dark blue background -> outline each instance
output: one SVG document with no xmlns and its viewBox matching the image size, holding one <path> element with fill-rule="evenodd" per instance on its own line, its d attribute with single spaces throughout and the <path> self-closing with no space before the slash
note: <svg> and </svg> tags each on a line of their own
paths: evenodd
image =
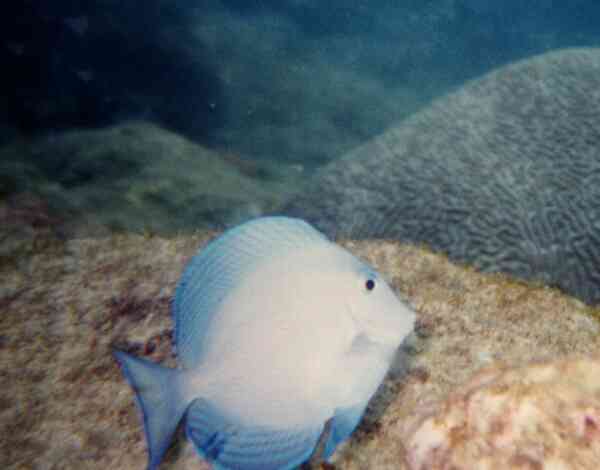
<svg viewBox="0 0 600 470">
<path fill-rule="evenodd" d="M 6 129 L 22 133 L 41 133 L 75 127 L 96 127 L 132 118 L 153 120 L 206 145 L 235 152 L 250 158 L 282 159 L 315 167 L 373 136 L 437 96 L 497 66 L 530 55 L 561 47 L 595 45 L 600 41 L 600 3 L 595 0 L 568 1 L 477 0 L 347 1 L 162 1 L 158 0 L 50 1 L 29 1 L 6 5 L 0 19 L 0 53 L 3 91 L 0 101 L 0 120 Z M 84 18 L 85 31 L 77 32 L 69 23 L 71 18 Z"/>
</svg>

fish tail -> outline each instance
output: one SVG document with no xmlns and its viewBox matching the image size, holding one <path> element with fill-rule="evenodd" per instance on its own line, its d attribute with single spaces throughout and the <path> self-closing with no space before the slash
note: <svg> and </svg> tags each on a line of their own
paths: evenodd
<svg viewBox="0 0 600 470">
<path fill-rule="evenodd" d="M 123 374 L 135 392 L 138 406 L 142 413 L 145 433 L 149 457 L 148 470 L 156 469 L 168 448 L 173 435 L 189 404 L 183 397 L 182 388 L 182 370 L 168 368 L 137 357 L 132 356 L 124 352 L 115 350 L 114 355 L 121 367 Z"/>
</svg>

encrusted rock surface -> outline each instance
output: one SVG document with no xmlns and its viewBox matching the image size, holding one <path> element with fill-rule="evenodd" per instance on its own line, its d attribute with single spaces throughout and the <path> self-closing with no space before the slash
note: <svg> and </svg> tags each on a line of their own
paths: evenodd
<svg viewBox="0 0 600 470">
<path fill-rule="evenodd" d="M 404 443 L 407 454 L 406 459 L 411 470 L 440 470 L 444 469 L 467 470 L 475 468 L 499 469 L 514 468 L 567 468 L 588 469 L 597 468 L 600 457 L 600 355 L 596 357 L 537 363 L 529 366 L 513 368 L 497 366 L 482 371 L 448 398 L 436 412 L 422 418 L 423 410 L 415 410 L 415 422 L 408 420 L 403 426 L 405 430 Z"/>
<path fill-rule="evenodd" d="M 0 372 L 3 385 L 0 389 L 0 460 L 1 468 L 36 469 L 143 469 L 146 463 L 145 444 L 133 396 L 110 353 L 115 346 L 170 366 L 176 364 L 170 345 L 172 326 L 168 307 L 177 279 L 187 259 L 212 235 L 205 233 L 168 239 L 130 235 L 63 241 L 53 237 L 51 231 L 31 230 L 1 233 L 1 241 L 11 249 L 0 252 Z M 597 312 L 555 290 L 529 285 L 496 275 L 486 275 L 452 264 L 446 259 L 422 249 L 386 241 L 347 242 L 348 249 L 369 260 L 390 279 L 396 290 L 413 304 L 418 313 L 419 337 L 406 346 L 406 373 L 393 373 L 371 406 L 367 416 L 351 440 L 337 452 L 334 464 L 341 469 L 367 469 L 406 468 L 405 443 L 412 442 L 406 426 L 426 420 L 449 395 L 449 403 L 465 404 L 460 391 L 450 394 L 481 368 L 502 360 L 503 365 L 491 374 L 506 382 L 511 373 L 506 367 L 519 367 L 535 359 L 558 359 L 573 355 L 586 356 L 600 352 Z M 180 434 L 161 468 L 194 469 L 208 468 Z M 552 447 L 560 435 L 549 433 L 546 443 Z M 582 375 L 572 375 L 574 381 L 582 380 Z"/>
</svg>

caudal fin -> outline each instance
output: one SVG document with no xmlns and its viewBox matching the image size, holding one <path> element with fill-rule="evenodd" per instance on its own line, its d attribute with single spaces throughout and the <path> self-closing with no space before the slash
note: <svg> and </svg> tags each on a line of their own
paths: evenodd
<svg viewBox="0 0 600 470">
<path fill-rule="evenodd" d="M 114 350 L 114 355 L 120 364 L 124 375 L 136 393 L 137 402 L 143 416 L 144 428 L 148 448 L 149 458 L 148 470 L 153 470 L 157 468 L 170 443 L 172 437 L 189 404 L 182 398 L 181 389 L 181 370 L 167 368 L 143 359 L 137 358 L 121 351 Z"/>
</svg>

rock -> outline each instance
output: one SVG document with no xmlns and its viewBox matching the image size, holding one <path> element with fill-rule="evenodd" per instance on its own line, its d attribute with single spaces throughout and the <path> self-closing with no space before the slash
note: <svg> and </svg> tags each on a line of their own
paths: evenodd
<svg viewBox="0 0 600 470">
<path fill-rule="evenodd" d="M 434 413 L 424 410 L 426 415 L 404 423 L 405 435 L 403 439 L 407 454 L 408 469 L 415 470 L 494 468 L 510 469 L 527 468 L 557 468 L 596 469 L 600 460 L 600 356 L 542 363 L 513 368 L 497 366 L 481 371 L 465 385 L 450 395 Z"/>
<path fill-rule="evenodd" d="M 318 174 L 310 187 L 288 205 L 286 212 L 307 219 L 328 233 L 354 238 L 382 237 L 423 244 L 448 254 L 451 259 L 471 264 L 484 271 L 508 273 L 526 279 L 535 279 L 557 287 L 590 303 L 600 302 L 600 129 L 597 124 L 600 114 L 600 48 L 559 50 L 506 66 L 468 83 L 456 92 L 434 102 L 427 108 L 326 167 Z"/>
<path fill-rule="evenodd" d="M 57 240 L 43 226 L 8 232 L 0 223 L 0 239 L 5 243 L 25 232 L 32 237 L 11 254 L 3 251 L 0 260 L 0 276 L 3 280 L 0 292 L 0 360 L 3 385 L 0 390 L 0 467 L 5 468 L 29 468 L 96 469 L 113 468 L 137 470 L 145 467 L 146 459 L 144 438 L 132 391 L 123 378 L 110 352 L 114 346 L 167 365 L 175 365 L 171 344 L 172 325 L 168 309 L 174 288 L 186 261 L 214 234 L 206 232 L 173 238 L 133 235 L 114 235 L 100 239 Z M 406 346 L 396 369 L 382 387 L 356 433 L 334 456 L 336 469 L 369 469 L 403 468 L 406 423 L 418 422 L 420 410 L 443 400 L 482 367 L 501 360 L 508 367 L 520 367 L 535 359 L 559 360 L 572 354 L 589 355 L 600 352 L 598 312 L 556 291 L 494 275 L 486 275 L 450 263 L 446 258 L 419 248 L 383 241 L 343 242 L 348 249 L 367 260 L 388 277 L 394 288 L 414 305 L 419 317 L 418 337 Z M 196 455 L 191 444 L 180 434 L 160 469 L 208 468 Z M 547 446 L 560 445 L 550 437 Z M 22 223 L 38 220 L 23 216 Z"/>
<path fill-rule="evenodd" d="M 130 122 L 116 126 L 95 130 L 78 130 L 55 134 L 32 142 L 22 141 L 0 149 L 0 195 L 10 195 L 24 191 L 33 192 L 47 201 L 56 214 L 69 220 L 75 233 L 93 235 L 109 231 L 146 231 L 168 233 L 199 228 L 219 228 L 279 207 L 287 195 L 294 187 L 292 174 L 276 175 L 267 180 L 247 176 L 246 172 L 230 155 L 227 161 L 219 155 L 167 130 L 146 122 Z"/>
</svg>

